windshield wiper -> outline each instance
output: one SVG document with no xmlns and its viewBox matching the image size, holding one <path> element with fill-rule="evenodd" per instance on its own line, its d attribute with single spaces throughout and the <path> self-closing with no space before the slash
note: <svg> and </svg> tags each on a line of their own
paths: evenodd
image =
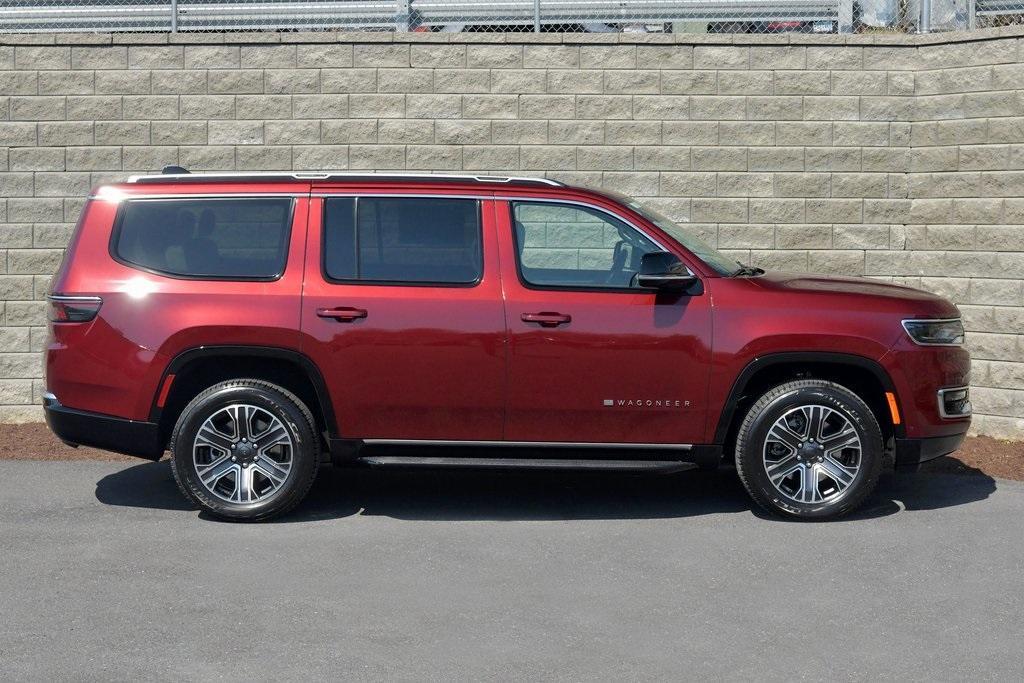
<svg viewBox="0 0 1024 683">
<path fill-rule="evenodd" d="M 743 263 L 736 262 L 740 265 L 739 269 L 732 273 L 732 277 L 747 276 L 754 276 L 761 275 L 765 273 L 763 269 L 742 264 Z"/>
</svg>

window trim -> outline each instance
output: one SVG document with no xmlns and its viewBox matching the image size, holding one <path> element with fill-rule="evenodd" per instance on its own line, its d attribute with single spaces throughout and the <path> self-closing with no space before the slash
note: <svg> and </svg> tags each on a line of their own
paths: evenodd
<svg viewBox="0 0 1024 683">
<path fill-rule="evenodd" d="M 531 283 L 525 279 L 522 269 L 521 251 L 515 227 L 514 204 L 521 203 L 535 203 L 558 204 L 583 207 L 600 212 L 620 221 L 650 241 L 662 251 L 673 253 L 658 240 L 632 222 L 610 210 L 597 205 L 575 200 L 524 197 L 506 198 L 517 276 L 520 284 L 527 289 L 537 291 L 567 291 L 604 293 L 641 294 L 656 295 L 660 292 L 655 289 L 590 285 L 544 285 Z M 692 276 L 697 277 L 689 266 L 683 263 L 687 270 Z"/>
<path fill-rule="evenodd" d="M 345 194 L 325 194 L 316 195 L 322 198 L 320 214 L 320 265 L 321 275 L 326 283 L 338 285 L 445 288 L 468 289 L 477 287 L 482 283 L 486 270 L 484 243 L 484 232 L 482 202 L 491 198 L 439 195 L 417 194 L 409 195 Z M 335 278 L 328 274 L 326 260 L 326 216 L 328 201 L 336 198 L 354 200 L 353 207 L 356 233 L 358 242 L 358 232 L 359 200 L 364 198 L 405 199 L 412 198 L 435 199 L 453 199 L 473 202 L 476 208 L 478 231 L 479 231 L 478 252 L 480 259 L 480 271 L 475 280 L 462 283 L 426 281 L 378 280 Z"/>
<path fill-rule="evenodd" d="M 114 261 L 131 269 L 177 280 L 190 281 L 247 282 L 272 282 L 279 281 L 287 270 L 295 217 L 296 197 L 285 195 L 254 195 L 249 195 L 189 197 L 180 195 L 167 197 L 158 195 L 143 197 L 126 197 L 119 202 L 108 244 L 108 253 Z M 171 272 L 149 267 L 129 261 L 118 254 L 117 245 L 121 234 L 125 211 L 129 203 L 160 201 L 172 202 L 191 201 L 236 201 L 250 199 L 269 199 L 289 199 L 284 238 L 284 249 L 282 255 L 282 263 L 277 273 L 269 276 L 193 275 Z"/>
</svg>

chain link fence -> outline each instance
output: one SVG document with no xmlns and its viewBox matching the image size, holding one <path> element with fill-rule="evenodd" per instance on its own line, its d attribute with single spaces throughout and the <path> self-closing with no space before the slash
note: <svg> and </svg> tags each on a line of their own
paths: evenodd
<svg viewBox="0 0 1024 683">
<path fill-rule="evenodd" d="M 1024 23 L 1024 0 L 84 0 L 0 0 L 0 32 L 119 31 L 226 31 L 263 30 L 276 31 L 341 30 L 463 32 L 641 32 L 774 34 L 779 33 L 925 32 Z"/>
</svg>

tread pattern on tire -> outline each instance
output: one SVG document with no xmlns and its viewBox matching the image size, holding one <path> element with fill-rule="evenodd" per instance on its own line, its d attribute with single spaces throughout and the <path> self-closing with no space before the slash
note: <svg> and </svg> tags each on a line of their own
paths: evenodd
<svg viewBox="0 0 1024 683">
<path fill-rule="evenodd" d="M 309 408 L 295 394 L 280 386 L 263 380 L 246 378 L 240 378 L 221 382 L 205 389 L 192 399 L 180 413 L 169 444 L 171 468 L 176 484 L 185 497 L 222 519 L 233 521 L 261 521 L 284 514 L 294 509 L 307 495 L 315 480 L 322 460 L 321 448 L 315 421 Z M 212 394 L 231 388 L 252 388 L 275 394 L 292 403 L 299 411 L 304 418 L 313 438 L 311 442 L 311 454 L 313 461 L 309 476 L 303 481 L 296 482 L 287 502 L 282 507 L 272 509 L 265 513 L 247 517 L 229 517 L 208 509 L 211 507 L 205 503 L 206 494 L 190 484 L 179 470 L 174 454 L 175 447 L 181 435 L 181 430 L 186 418 L 194 407 Z"/>
<path fill-rule="evenodd" d="M 846 394 L 861 405 L 864 418 L 869 421 L 880 434 L 881 430 L 873 412 L 863 399 L 845 386 L 827 380 L 806 379 L 789 381 L 776 386 L 766 392 L 751 405 L 737 433 L 734 457 L 738 475 L 744 487 L 750 496 L 760 507 L 773 514 L 784 515 L 788 518 L 807 521 L 822 519 L 822 517 L 806 516 L 783 510 L 765 498 L 764 493 L 756 483 L 752 481 L 741 456 L 747 446 L 746 440 L 752 424 L 767 406 L 780 397 L 804 388 L 824 388 Z M 878 457 L 867 472 L 865 482 L 831 514 L 826 519 L 838 518 L 856 509 L 874 490 L 881 472 L 882 457 Z"/>
</svg>

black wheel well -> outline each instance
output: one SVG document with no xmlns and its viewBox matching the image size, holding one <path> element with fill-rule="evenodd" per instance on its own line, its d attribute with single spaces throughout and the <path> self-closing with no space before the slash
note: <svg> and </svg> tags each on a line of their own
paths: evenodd
<svg viewBox="0 0 1024 683">
<path fill-rule="evenodd" d="M 735 386 L 729 402 L 732 410 L 727 423 L 718 427 L 724 435 L 725 453 L 731 453 L 734 448 L 736 433 L 750 406 L 769 389 L 785 382 L 798 379 L 819 379 L 835 382 L 857 394 L 871 409 L 881 429 L 884 441 L 888 443 L 892 437 L 899 436 L 893 423 L 885 393 L 892 390 L 884 371 L 862 362 L 845 362 L 841 360 L 816 360 L 812 361 L 787 361 L 768 363 L 750 373 L 739 390 Z"/>
<path fill-rule="evenodd" d="M 172 364 L 167 374 L 174 374 L 174 379 L 158 418 L 161 440 L 166 445 L 182 411 L 193 398 L 207 388 L 225 380 L 246 378 L 263 380 L 278 385 L 294 394 L 307 406 L 315 419 L 317 432 L 322 435 L 334 433 L 333 416 L 322 380 L 317 373 L 297 358 L 273 355 L 264 352 L 248 354 L 244 352 L 204 353 L 181 357 Z"/>
</svg>

